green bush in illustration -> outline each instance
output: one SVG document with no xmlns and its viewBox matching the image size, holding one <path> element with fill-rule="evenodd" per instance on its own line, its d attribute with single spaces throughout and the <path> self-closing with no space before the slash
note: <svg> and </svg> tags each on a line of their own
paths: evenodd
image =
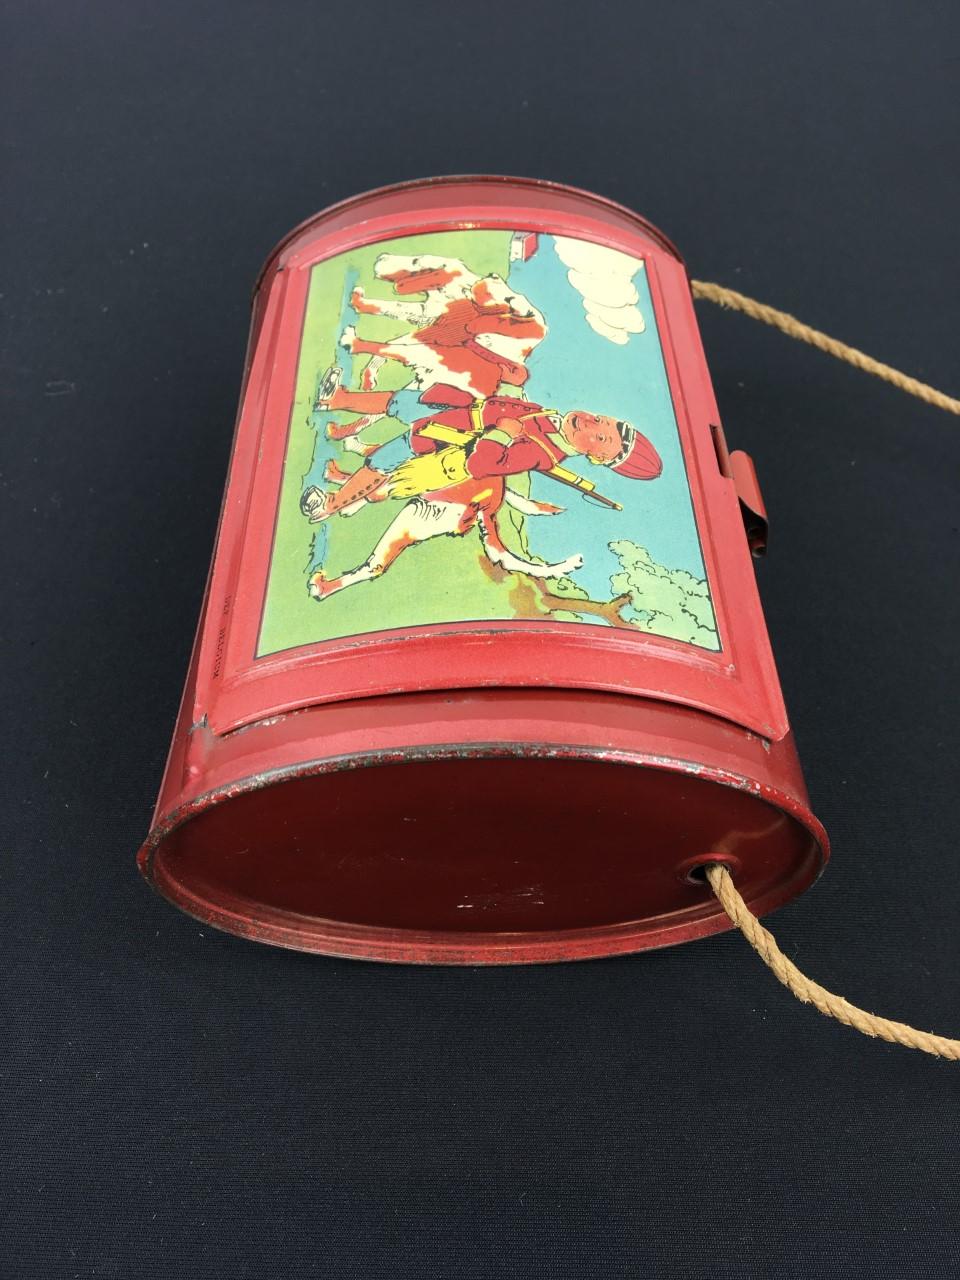
<svg viewBox="0 0 960 1280">
<path fill-rule="evenodd" d="M 610 577 L 611 599 L 595 601 L 569 577 L 549 582 L 536 580 L 489 566 L 484 568 L 488 577 L 509 587 L 511 605 L 517 618 L 547 617 L 557 621 L 596 621 L 627 630 L 638 630 L 679 640 L 713 650 L 719 650 L 719 639 L 706 582 L 684 570 L 671 569 L 655 561 L 647 549 L 626 539 L 609 544 L 623 569 Z"/>
<path fill-rule="evenodd" d="M 610 543 L 610 548 L 619 559 L 622 569 L 611 576 L 611 589 L 615 596 L 629 595 L 633 625 L 639 629 L 716 650 L 719 646 L 715 618 L 706 582 L 685 570 L 669 568 L 656 562 L 647 549 L 629 540 L 624 539 Z"/>
</svg>

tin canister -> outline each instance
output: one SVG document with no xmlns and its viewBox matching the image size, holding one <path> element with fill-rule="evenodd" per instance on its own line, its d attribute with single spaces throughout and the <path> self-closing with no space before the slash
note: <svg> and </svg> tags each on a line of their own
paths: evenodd
<svg viewBox="0 0 960 1280">
<path fill-rule="evenodd" d="M 726 861 L 752 910 L 763 914 L 805 889 L 823 868 L 828 842 L 808 803 L 760 607 L 751 554 L 763 551 L 765 516 L 751 461 L 725 444 L 682 259 L 666 237 L 634 212 L 584 191 L 533 180 L 470 176 L 405 183 L 340 203 L 303 224 L 275 249 L 256 286 L 250 342 L 226 494 L 197 640 L 153 826 L 139 857 L 144 875 L 165 896 L 197 918 L 246 937 L 305 950 L 383 960 L 474 964 L 564 960 L 665 946 L 730 927 L 702 876 L 705 862 Z"/>
</svg>

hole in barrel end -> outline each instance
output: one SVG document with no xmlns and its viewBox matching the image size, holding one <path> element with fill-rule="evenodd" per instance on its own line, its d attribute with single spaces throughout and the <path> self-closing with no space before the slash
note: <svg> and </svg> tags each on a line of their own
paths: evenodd
<svg viewBox="0 0 960 1280">
<path fill-rule="evenodd" d="M 711 853 L 687 859 L 678 866 L 677 870 L 678 878 L 691 885 L 698 886 L 708 886 L 707 870 L 709 866 L 719 864 L 725 866 L 734 879 L 739 873 L 741 864 L 739 859 L 731 855 Z"/>
</svg>

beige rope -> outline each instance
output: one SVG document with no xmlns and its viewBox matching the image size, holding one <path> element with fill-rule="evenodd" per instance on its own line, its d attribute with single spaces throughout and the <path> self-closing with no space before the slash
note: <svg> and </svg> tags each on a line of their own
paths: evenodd
<svg viewBox="0 0 960 1280">
<path fill-rule="evenodd" d="M 705 872 L 710 886 L 732 922 L 739 929 L 779 980 L 802 1002 L 811 1003 L 822 1013 L 838 1020 L 870 1037 L 877 1037 L 947 1059 L 960 1060 L 960 1041 L 921 1031 L 904 1024 L 883 1018 L 852 1005 L 842 997 L 828 991 L 805 976 L 780 950 L 775 940 L 748 908 L 725 866 L 715 863 L 706 867 Z"/>
<path fill-rule="evenodd" d="M 730 289 L 713 283 L 691 280 L 691 286 L 694 297 L 708 300 L 723 307 L 736 310 L 779 329 L 789 336 L 809 344 L 872 375 L 884 380 L 934 406 L 955 414 L 960 414 L 960 401 L 869 356 L 805 324 L 788 314 Z"/>
<path fill-rule="evenodd" d="M 780 950 L 775 940 L 752 913 L 735 887 L 727 868 L 720 863 L 705 867 L 708 883 L 733 924 L 739 929 L 779 980 L 802 1002 L 811 1003 L 820 1011 L 865 1034 L 953 1060 L 960 1060 L 960 1040 L 946 1038 L 877 1016 L 859 1008 L 808 979 Z M 960 401 L 898 371 L 774 308 L 717 284 L 691 280 L 693 296 L 743 312 L 862 370 L 886 381 L 932 405 L 960 415 Z"/>
</svg>

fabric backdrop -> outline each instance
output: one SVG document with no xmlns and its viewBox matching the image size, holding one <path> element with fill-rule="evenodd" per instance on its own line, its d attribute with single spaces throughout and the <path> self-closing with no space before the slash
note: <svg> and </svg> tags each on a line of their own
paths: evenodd
<svg viewBox="0 0 960 1280">
<path fill-rule="evenodd" d="M 675 239 L 694 274 L 750 293 L 957 394 L 957 8 L 947 3 L 386 4 L 24 0 L 3 5 L 3 593 L 0 964 L 4 994 L 0 1272 L 19 1279 L 231 1277 L 912 1277 L 957 1274 L 960 1067 L 863 1038 L 795 1003 L 734 934 L 643 957 L 522 970 L 416 969 L 333 961 L 258 947 L 198 925 L 149 893 L 133 866 L 160 779 L 210 554 L 241 375 L 251 284 L 274 241 L 317 208 L 365 188 L 430 173 L 492 171 L 568 180 L 635 207 Z M 786 951 L 814 977 L 869 1008 L 945 1034 L 960 1035 L 960 873 L 956 849 L 959 426 L 955 420 L 743 318 L 698 305 L 728 440 L 754 454 L 772 516 L 771 554 L 758 570 L 765 609 L 815 808 L 834 838 L 834 860 L 821 882 L 771 922 Z"/>
</svg>

